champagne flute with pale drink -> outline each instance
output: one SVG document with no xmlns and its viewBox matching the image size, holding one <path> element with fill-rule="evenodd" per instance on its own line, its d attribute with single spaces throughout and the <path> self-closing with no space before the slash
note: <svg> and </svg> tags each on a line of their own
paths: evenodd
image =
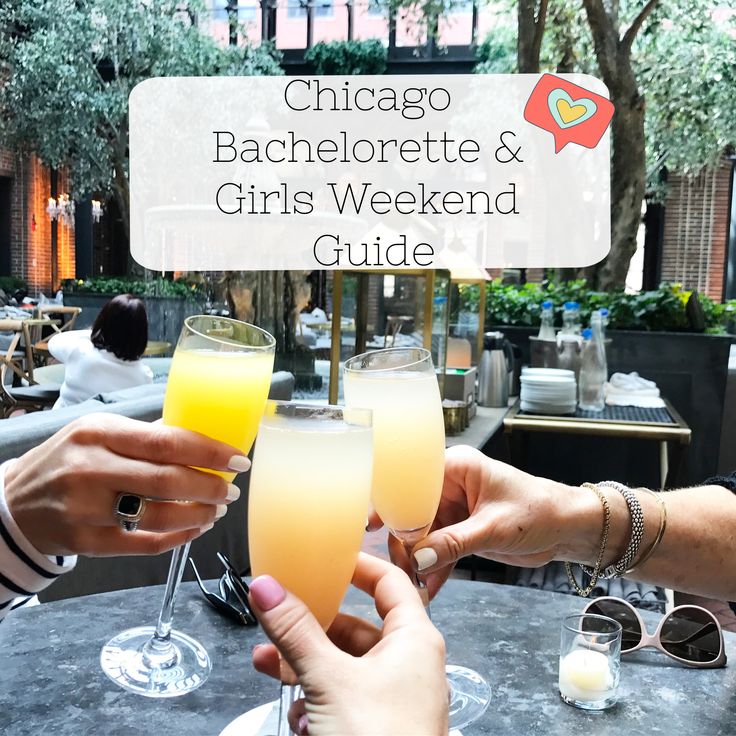
<svg viewBox="0 0 736 736">
<path fill-rule="evenodd" d="M 373 460 L 371 410 L 269 401 L 260 426 L 250 479 L 248 525 L 250 559 L 253 576 L 268 574 L 304 601 L 326 631 L 334 619 L 353 575 L 364 533 L 370 498 Z M 288 710 L 295 697 L 295 687 L 282 683 L 278 736 L 289 736 Z"/>
<path fill-rule="evenodd" d="M 438 383 L 430 352 L 422 348 L 390 348 L 361 354 L 346 361 L 344 368 L 345 405 L 371 408 L 373 415 L 374 467 L 373 472 L 372 505 L 392 535 L 402 542 L 410 555 L 414 545 L 426 536 L 436 515 L 441 498 L 444 474 L 445 439 L 442 406 Z M 490 700 L 490 691 L 485 679 L 469 668 L 448 665 L 447 674 L 452 693 L 450 708 L 450 724 L 452 728 L 459 728 L 475 720 L 484 712 Z M 423 581 L 415 576 L 415 583 L 424 600 L 428 603 Z"/>
<path fill-rule="evenodd" d="M 229 318 L 202 315 L 186 318 L 174 355 L 168 379 L 163 411 L 163 423 L 194 431 L 233 446 L 247 454 L 253 444 L 269 391 L 274 359 L 275 341 L 270 334 L 252 325 Z M 108 642 L 101 652 L 101 667 L 111 679 L 127 690 L 150 697 L 171 697 L 193 691 L 206 680 L 211 670 L 210 658 L 202 645 L 186 634 L 172 629 L 172 618 L 177 590 L 182 577 L 190 544 L 174 549 L 162 606 L 157 625 L 134 628 L 123 632 Z M 227 481 L 232 481 L 236 473 L 220 473 Z"/>
</svg>

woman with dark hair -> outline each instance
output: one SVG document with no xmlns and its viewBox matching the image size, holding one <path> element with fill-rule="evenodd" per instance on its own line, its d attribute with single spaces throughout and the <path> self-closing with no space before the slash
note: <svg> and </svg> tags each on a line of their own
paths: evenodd
<svg viewBox="0 0 736 736">
<path fill-rule="evenodd" d="M 152 371 L 140 361 L 148 341 L 148 321 L 143 301 L 129 294 L 123 294 L 115 297 L 105 304 L 96 319 L 91 330 L 75 331 L 55 335 L 49 340 L 48 347 L 51 355 L 66 366 L 64 383 L 61 388 L 60 397 L 53 408 L 59 408 L 80 403 L 100 393 L 114 391 L 152 382 Z"/>
</svg>

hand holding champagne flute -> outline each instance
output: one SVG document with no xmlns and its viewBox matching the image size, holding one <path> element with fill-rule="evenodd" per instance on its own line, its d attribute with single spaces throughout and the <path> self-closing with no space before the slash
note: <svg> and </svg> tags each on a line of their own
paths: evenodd
<svg viewBox="0 0 736 736">
<path fill-rule="evenodd" d="M 373 410 L 374 442 L 374 463 L 372 497 L 373 506 L 393 536 L 400 540 L 410 555 L 412 547 L 427 535 L 438 509 L 442 493 L 445 451 L 444 422 L 439 387 L 430 352 L 422 348 L 390 348 L 361 354 L 346 361 L 344 369 L 345 398 L 347 406 L 365 406 Z M 448 666 L 447 674 L 452 693 L 450 708 L 450 728 L 459 728 L 473 721 L 483 713 L 490 699 L 488 684 L 476 672 L 464 667 Z M 415 582 L 427 606 L 428 596 L 423 581 L 415 576 Z"/>
<path fill-rule="evenodd" d="M 304 696 L 290 708 L 289 720 L 294 733 L 312 736 L 398 734 L 405 736 L 448 736 L 447 687 L 444 670 L 444 640 L 430 621 L 410 581 L 402 570 L 383 560 L 360 553 L 352 581 L 354 586 L 371 596 L 382 621 L 380 628 L 360 618 L 339 613 L 326 633 L 299 599 L 268 575 L 256 578 L 250 586 L 250 598 L 265 632 L 274 644 L 261 644 L 253 650 L 253 663 L 257 670 L 278 679 L 280 675 L 280 654 L 299 678 Z"/>
<path fill-rule="evenodd" d="M 194 316 L 186 319 L 177 346 L 169 375 L 163 413 L 163 423 L 194 431 L 233 446 L 247 455 L 253 443 L 269 390 L 274 358 L 275 340 L 270 334 L 252 325 L 227 318 L 211 316 Z M 189 549 L 189 543 L 174 551 L 157 627 L 139 627 L 123 632 L 108 642 L 101 652 L 101 665 L 106 674 L 124 689 L 151 697 L 171 697 L 195 690 L 206 680 L 211 670 L 210 658 L 200 643 L 185 634 L 172 630 L 171 623 L 177 589 L 181 580 Z M 218 473 L 230 482 L 236 474 L 232 473 Z M 145 509 L 145 499 L 140 499 L 140 507 Z"/>
</svg>

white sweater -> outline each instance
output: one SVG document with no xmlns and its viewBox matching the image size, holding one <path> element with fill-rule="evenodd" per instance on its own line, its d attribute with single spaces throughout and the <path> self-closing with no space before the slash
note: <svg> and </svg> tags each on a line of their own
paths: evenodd
<svg viewBox="0 0 736 736">
<path fill-rule="evenodd" d="M 27 604 L 35 599 L 35 594 L 48 586 L 61 574 L 73 569 L 77 560 L 76 556 L 61 557 L 63 556 L 50 557 L 42 554 L 30 543 L 19 529 L 10 513 L 5 497 L 4 486 L 5 471 L 11 460 L 0 466 L 0 622 L 9 611 Z"/>
<path fill-rule="evenodd" d="M 100 393 L 115 391 L 153 382 L 153 374 L 149 367 L 139 361 L 126 361 L 118 358 L 110 352 L 98 349 L 91 343 L 91 330 L 58 333 L 49 339 L 48 346 L 50 354 L 59 361 L 65 364 L 65 378 L 60 391 L 60 396 L 53 408 L 59 408 L 80 403 Z"/>
</svg>

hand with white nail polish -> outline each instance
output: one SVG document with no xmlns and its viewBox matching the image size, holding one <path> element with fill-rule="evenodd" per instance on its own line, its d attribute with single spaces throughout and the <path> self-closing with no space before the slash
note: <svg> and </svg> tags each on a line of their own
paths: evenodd
<svg viewBox="0 0 736 736">
<path fill-rule="evenodd" d="M 243 472 L 250 468 L 250 460 L 232 447 L 193 432 L 157 423 L 140 422 L 122 416 L 101 413 L 87 416 L 68 425 L 45 442 L 19 458 L 0 467 L 0 506 L 3 494 L 12 522 L 29 543 L 43 555 L 83 554 L 94 556 L 158 554 L 192 540 L 208 529 L 226 513 L 228 504 L 239 498 L 240 490 L 220 475 L 194 468 L 205 468 L 223 473 Z M 146 498 L 143 514 L 134 533 L 122 529 L 115 513 L 116 501 L 122 493 Z"/>
<path fill-rule="evenodd" d="M 411 560 L 402 544 L 390 538 L 389 543 L 392 560 L 411 574 L 418 570 L 426 582 L 430 598 L 434 597 L 460 558 L 474 554 L 515 566 L 536 567 L 553 560 L 565 542 L 561 524 L 556 523 L 561 517 L 560 507 L 574 495 L 575 489 L 546 479 L 532 476 L 513 467 L 492 459 L 471 447 L 457 446 L 446 450 L 444 484 L 439 508 L 429 534 L 414 547 Z"/>
<path fill-rule="evenodd" d="M 447 687 L 444 670 L 444 641 L 427 617 L 423 604 L 409 579 L 392 564 L 361 553 L 353 578 L 354 585 L 374 597 L 377 611 L 384 621 L 381 629 L 355 617 L 339 614 L 326 634 L 304 604 L 268 576 L 259 576 L 250 585 L 250 600 L 265 631 L 274 644 L 257 646 L 252 656 L 255 668 L 278 679 L 281 675 L 280 654 L 296 675 L 305 697 L 295 703 L 289 714 L 290 727 L 298 734 L 313 736 L 386 736 L 448 736 Z"/>
<path fill-rule="evenodd" d="M 458 446 L 446 449 L 444 483 L 439 508 L 429 534 L 414 547 L 411 561 L 400 543 L 389 539 L 392 559 L 410 573 L 418 571 L 425 580 L 431 597 L 438 591 L 459 558 L 473 554 L 518 567 L 538 567 L 553 560 L 582 563 L 592 567 L 598 561 L 605 567 L 622 558 L 631 538 L 631 515 L 624 495 L 610 489 L 600 488 L 607 500 L 607 543 L 604 558 L 598 560 L 602 519 L 600 498 L 588 488 L 572 486 L 529 474 L 491 458 L 470 447 Z M 733 572 L 736 547 L 732 532 L 736 525 L 736 503 L 729 485 L 736 473 L 729 478 L 713 478 L 701 486 L 659 494 L 637 493 L 646 520 L 664 519 L 666 528 L 655 521 L 645 523 L 641 548 L 646 559 L 635 564 L 634 579 L 720 600 L 736 600 L 736 577 Z"/>
</svg>

